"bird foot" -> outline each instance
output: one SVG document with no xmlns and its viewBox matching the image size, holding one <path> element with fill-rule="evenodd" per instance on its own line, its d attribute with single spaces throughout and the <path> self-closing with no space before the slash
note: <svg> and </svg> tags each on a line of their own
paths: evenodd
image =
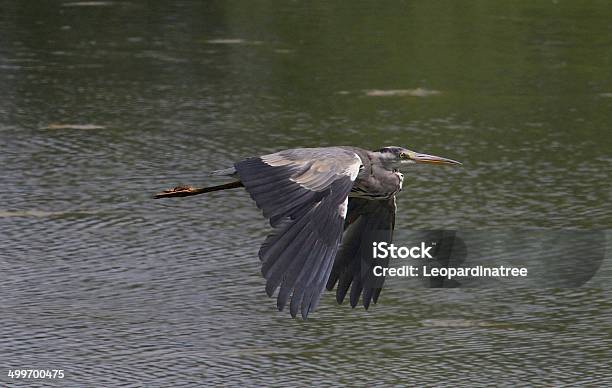
<svg viewBox="0 0 612 388">
<path fill-rule="evenodd" d="M 159 193 L 155 194 L 154 198 L 156 199 L 160 198 L 173 197 L 181 197 L 186 196 L 193 195 L 197 189 L 190 186 L 177 186 L 171 189 L 167 189 Z"/>
</svg>

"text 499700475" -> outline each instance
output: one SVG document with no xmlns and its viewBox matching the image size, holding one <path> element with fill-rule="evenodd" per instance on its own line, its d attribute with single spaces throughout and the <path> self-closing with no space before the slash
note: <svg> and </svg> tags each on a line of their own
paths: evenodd
<svg viewBox="0 0 612 388">
<path fill-rule="evenodd" d="M 60 369 L 9 369 L 8 373 L 8 377 L 12 379 L 64 379 L 64 370 Z"/>
</svg>

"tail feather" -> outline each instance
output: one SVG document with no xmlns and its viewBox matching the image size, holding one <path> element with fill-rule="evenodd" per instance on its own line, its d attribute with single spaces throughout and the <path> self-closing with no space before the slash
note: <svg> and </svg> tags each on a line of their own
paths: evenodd
<svg viewBox="0 0 612 388">
<path fill-rule="evenodd" d="M 233 167 L 228 168 L 219 170 L 217 170 L 213 171 L 208 174 L 211 176 L 236 176 L 237 174 L 236 169 Z"/>
</svg>

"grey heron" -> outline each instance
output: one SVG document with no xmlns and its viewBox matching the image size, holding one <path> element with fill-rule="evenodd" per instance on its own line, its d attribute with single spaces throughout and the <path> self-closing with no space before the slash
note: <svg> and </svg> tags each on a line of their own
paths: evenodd
<svg viewBox="0 0 612 388">
<path fill-rule="evenodd" d="M 290 149 L 237 162 L 230 168 L 213 172 L 213 175 L 235 178 L 230 183 L 204 188 L 179 187 L 159 193 L 154 198 L 181 197 L 234 188 L 244 187 L 268 220 L 273 230 L 260 247 L 259 256 L 262 263 L 261 271 L 266 281 L 266 292 L 271 298 L 278 288 L 277 307 L 282 311 L 288 302 L 292 318 L 300 312 L 304 319 L 315 309 L 325 288 L 331 290 L 336 286 L 336 300 L 341 304 L 348 292 L 351 307 L 355 307 L 361 298 L 364 308 L 378 301 L 384 279 L 372 275 L 373 260 L 372 255 L 373 242 L 391 242 L 394 230 L 396 207 L 395 195 L 402 189 L 403 175 L 400 171 L 412 164 L 423 163 L 446 165 L 461 165 L 458 161 L 412 151 L 401 147 L 391 146 L 372 151 L 346 146 Z M 388 262 L 378 263 L 387 266 Z"/>
</svg>

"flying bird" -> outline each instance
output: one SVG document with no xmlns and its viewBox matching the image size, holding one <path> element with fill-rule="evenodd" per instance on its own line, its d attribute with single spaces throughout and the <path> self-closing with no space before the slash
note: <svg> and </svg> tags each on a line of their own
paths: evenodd
<svg viewBox="0 0 612 388">
<path fill-rule="evenodd" d="M 403 175 L 400 171 L 413 164 L 422 163 L 445 165 L 461 165 L 458 161 L 412 151 L 401 147 L 389 146 L 373 151 L 347 146 L 334 147 L 289 149 L 236 162 L 233 167 L 212 172 L 211 175 L 234 178 L 233 182 L 205 188 L 177 187 L 157 194 L 154 198 L 181 197 L 235 188 L 244 187 L 274 229 L 260 247 L 259 256 L 262 263 L 261 271 L 266 281 L 266 293 L 271 297 L 277 292 L 277 308 L 282 311 L 288 304 L 291 315 L 294 319 L 299 312 L 304 320 L 316 308 L 325 289 L 331 290 L 336 286 L 336 301 L 341 304 L 348 292 L 351 307 L 355 307 L 360 299 L 367 310 L 371 302 L 377 303 L 385 278 L 373 276 L 372 246 L 374 242 L 392 242 L 396 210 L 395 196 L 402 190 Z M 388 266 L 388 262 L 378 259 L 376 265 Z"/>
</svg>

